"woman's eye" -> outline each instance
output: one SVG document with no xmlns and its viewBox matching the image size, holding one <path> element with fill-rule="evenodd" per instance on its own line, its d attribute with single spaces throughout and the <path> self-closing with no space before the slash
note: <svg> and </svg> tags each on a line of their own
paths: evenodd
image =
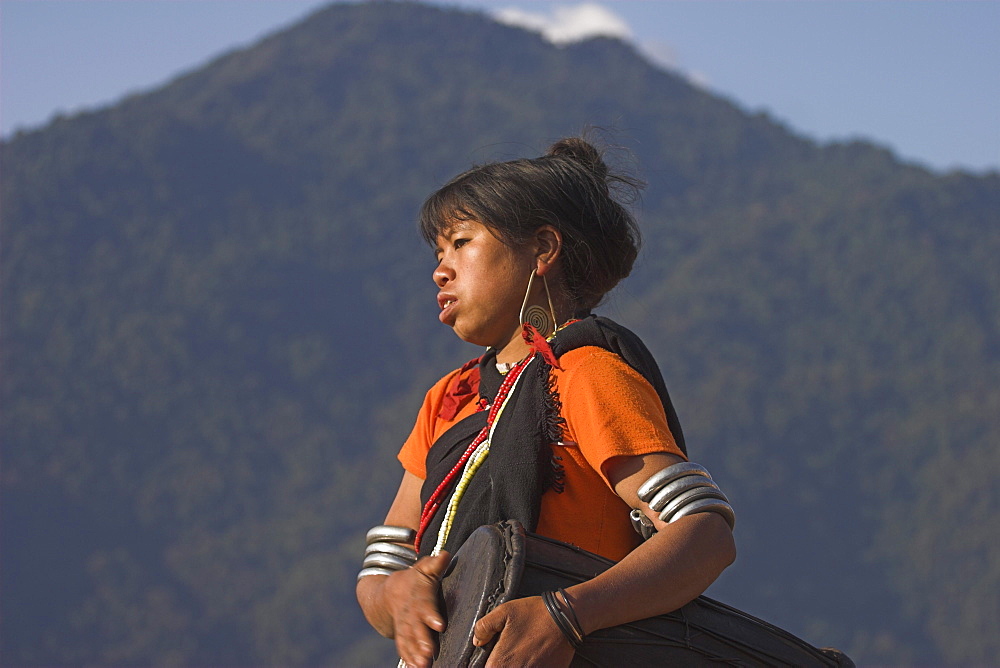
<svg viewBox="0 0 1000 668">
<path fill-rule="evenodd" d="M 469 239 L 461 238 L 460 239 L 456 239 L 453 243 L 455 249 L 459 249 L 460 248 L 470 241 Z"/>
</svg>

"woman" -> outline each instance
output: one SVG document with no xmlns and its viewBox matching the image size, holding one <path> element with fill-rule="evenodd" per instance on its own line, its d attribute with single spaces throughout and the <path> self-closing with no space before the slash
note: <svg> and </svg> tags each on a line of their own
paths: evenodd
<svg viewBox="0 0 1000 668">
<path fill-rule="evenodd" d="M 610 174 L 598 152 L 583 139 L 559 140 L 543 157 L 484 165 L 458 176 L 429 198 L 421 212 L 421 231 L 435 249 L 439 318 L 463 340 L 488 348 L 484 356 L 445 376 L 428 392 L 414 428 L 399 454 L 405 473 L 384 525 L 370 532 L 368 555 L 356 589 L 367 619 L 383 635 L 394 638 L 402 660 L 412 666 L 429 666 L 445 623 L 437 604 L 437 589 L 453 552 L 476 527 L 514 517 L 531 531 L 576 545 L 619 562 L 595 579 L 543 597 L 520 598 L 499 606 L 476 623 L 474 644 L 495 642 L 489 665 L 568 665 L 582 636 L 596 630 L 675 610 L 700 595 L 735 558 L 731 510 L 701 468 L 687 463 L 680 428 L 656 365 L 635 335 L 611 321 L 589 315 L 605 294 L 630 273 L 639 246 L 635 220 L 614 197 L 614 186 L 631 182 Z"/>
</svg>

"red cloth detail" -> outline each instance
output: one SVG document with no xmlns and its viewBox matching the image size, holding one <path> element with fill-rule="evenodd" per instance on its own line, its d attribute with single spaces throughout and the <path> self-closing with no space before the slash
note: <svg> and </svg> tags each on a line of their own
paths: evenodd
<svg viewBox="0 0 1000 668">
<path fill-rule="evenodd" d="M 522 336 L 526 343 L 530 346 L 537 352 L 541 354 L 545 362 L 554 368 L 562 370 L 557 359 L 544 336 L 530 323 L 523 323 Z"/>
<path fill-rule="evenodd" d="M 477 395 L 480 378 L 479 365 L 481 358 L 476 358 L 466 363 L 452 381 L 446 393 L 443 398 L 438 417 L 447 421 L 454 419 L 466 399 L 471 395 Z"/>
</svg>

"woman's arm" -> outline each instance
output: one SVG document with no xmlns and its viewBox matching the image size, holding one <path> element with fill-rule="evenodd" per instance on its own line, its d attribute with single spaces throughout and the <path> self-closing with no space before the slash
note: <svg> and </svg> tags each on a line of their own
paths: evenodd
<svg viewBox="0 0 1000 668">
<path fill-rule="evenodd" d="M 444 631 L 445 623 L 437 604 L 440 580 L 450 561 L 450 556 L 443 552 L 435 557 L 425 557 L 409 568 L 395 572 L 391 575 L 370 575 L 358 581 L 356 589 L 357 597 L 367 620 L 383 637 L 394 638 L 400 657 L 409 665 L 421 667 L 430 665 L 436 648 L 436 637 L 434 633 Z M 421 508 L 419 496 L 422 480 L 407 472 L 403 477 L 395 499 L 386 517 L 385 524 L 417 529 Z"/>
<path fill-rule="evenodd" d="M 685 517 L 667 525 L 637 497 L 637 490 L 653 473 L 683 460 L 667 452 L 618 458 L 610 462 L 606 472 L 617 493 L 632 507 L 641 508 L 655 525 L 658 532 L 614 566 L 592 580 L 568 588 L 566 592 L 585 633 L 673 611 L 699 596 L 735 558 L 735 546 L 729 526 L 723 518 L 713 513 L 704 513 Z M 487 665 L 567 665 L 574 653 L 537 596 L 508 602 L 482 618 L 475 628 L 476 645 L 485 645 L 499 632 L 500 636 Z"/>
<path fill-rule="evenodd" d="M 594 579 L 566 590 L 585 633 L 676 610 L 700 595 L 736 559 L 735 543 L 729 526 L 722 516 L 711 512 L 686 516 L 670 524 L 663 523 L 654 511 L 638 499 L 637 490 L 654 473 L 683 460 L 672 454 L 657 453 L 643 456 L 613 459 L 606 473 L 619 496 L 634 508 L 641 508 L 657 529 L 657 533 L 630 553 L 614 567 Z"/>
</svg>

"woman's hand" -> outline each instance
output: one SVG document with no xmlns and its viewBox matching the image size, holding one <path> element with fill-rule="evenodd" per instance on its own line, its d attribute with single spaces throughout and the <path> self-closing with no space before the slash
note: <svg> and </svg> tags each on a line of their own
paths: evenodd
<svg viewBox="0 0 1000 668">
<path fill-rule="evenodd" d="M 540 596 L 509 600 L 480 619 L 475 626 L 473 643 L 477 646 L 484 646 L 499 635 L 487 663 L 487 668 L 503 666 L 545 666 L 560 667 L 569 665 L 574 655 L 574 650 L 551 617 Z"/>
<path fill-rule="evenodd" d="M 422 558 L 411 567 L 394 573 L 386 579 L 382 599 L 393 619 L 393 635 L 399 655 L 408 666 L 423 668 L 431 665 L 437 645 L 436 634 L 445 630 L 445 622 L 438 605 L 440 581 L 450 562 L 450 555 L 445 551 L 435 556 Z"/>
</svg>

